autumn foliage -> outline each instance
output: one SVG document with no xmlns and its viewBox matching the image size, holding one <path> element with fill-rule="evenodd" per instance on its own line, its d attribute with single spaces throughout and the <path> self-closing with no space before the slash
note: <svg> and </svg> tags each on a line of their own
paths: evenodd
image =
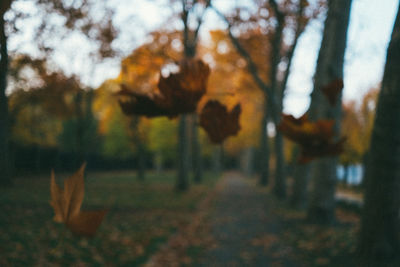
<svg viewBox="0 0 400 267">
<path fill-rule="evenodd" d="M 212 143 L 222 143 L 226 138 L 230 136 L 235 135 L 239 132 L 240 128 L 239 121 L 239 117 L 241 113 L 241 107 L 239 103 L 230 111 L 228 111 L 226 106 L 222 105 L 220 102 L 213 100 L 209 100 L 205 105 L 201 112 L 200 117 L 200 125 L 205 129 Z"/>
<path fill-rule="evenodd" d="M 300 163 L 306 163 L 318 157 L 338 155 L 342 152 L 345 138 L 342 138 L 337 141 L 334 140 L 334 120 L 319 120 L 315 122 L 310 122 L 306 113 L 298 119 L 290 115 L 283 114 L 281 122 L 277 128 L 289 139 L 300 145 L 301 149 L 301 152 L 299 160 Z"/>
<path fill-rule="evenodd" d="M 179 62 L 179 71 L 176 73 L 171 73 L 168 77 L 164 77 L 160 74 L 158 85 L 159 90 L 149 94 L 141 94 L 130 90 L 126 85 L 122 85 L 122 90 L 118 93 L 121 97 L 120 101 L 120 105 L 124 113 L 128 115 L 141 115 L 149 117 L 164 116 L 175 117 L 181 114 L 195 112 L 199 101 L 206 92 L 206 88 L 208 77 L 210 73 L 209 67 L 202 61 L 198 59 L 184 59 Z"/>
<path fill-rule="evenodd" d="M 54 221 L 60 223 L 64 223 L 68 229 L 72 231 L 75 234 L 81 236 L 92 237 L 101 223 L 107 211 L 103 210 L 99 211 L 80 211 L 84 196 L 84 176 L 85 164 L 83 164 L 79 170 L 73 175 L 67 179 L 64 180 L 64 190 L 59 187 L 55 181 L 54 171 L 52 171 L 50 188 L 51 192 L 51 199 L 50 203 L 54 210 L 55 215 L 54 217 Z"/>
</svg>

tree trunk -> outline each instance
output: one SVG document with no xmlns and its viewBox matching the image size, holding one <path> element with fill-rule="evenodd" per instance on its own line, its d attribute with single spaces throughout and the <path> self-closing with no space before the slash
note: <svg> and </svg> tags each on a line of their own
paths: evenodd
<svg viewBox="0 0 400 267">
<path fill-rule="evenodd" d="M 254 167 L 254 147 L 250 146 L 250 147 L 245 148 L 241 156 L 241 168 L 243 172 L 247 177 L 251 177 L 253 175 Z"/>
<path fill-rule="evenodd" d="M 363 256 L 370 258 L 386 258 L 396 256 L 400 254 L 399 230 L 400 222 L 399 218 L 400 200 L 400 118 L 400 106 L 399 104 L 400 98 L 400 4 L 387 53 L 386 63 L 382 85 L 378 101 L 375 122 L 372 135 L 370 151 L 368 158 L 369 165 L 365 173 L 366 187 L 363 212 L 359 242 L 359 250 Z"/>
<path fill-rule="evenodd" d="M 76 137 L 75 135 L 76 141 L 76 151 L 75 168 L 79 168 L 83 163 L 85 159 L 85 152 L 84 133 L 85 127 L 84 123 L 85 123 L 83 108 L 83 93 L 80 89 L 76 95 L 75 101 L 76 123 Z"/>
<path fill-rule="evenodd" d="M 268 136 L 267 132 L 268 114 L 267 110 L 268 110 L 266 103 L 268 101 L 265 101 L 264 107 L 264 111 L 261 124 L 260 145 L 260 179 L 259 181 L 260 185 L 264 186 L 268 185 L 270 172 L 269 165 L 270 154 Z"/>
<path fill-rule="evenodd" d="M 189 166 L 189 140 L 187 123 L 188 115 L 183 114 L 179 120 L 178 139 L 178 176 L 175 187 L 177 191 L 186 191 L 189 186 L 188 182 Z"/>
<path fill-rule="evenodd" d="M 8 104 L 8 100 L 6 94 L 7 83 L 8 63 L 7 38 L 5 31 L 5 22 L 2 13 L 0 16 L 0 57 L 1 55 L 0 64 L 0 185 L 5 186 L 11 184 L 11 180 L 9 154 L 9 131 Z"/>
<path fill-rule="evenodd" d="M 138 180 L 143 181 L 145 180 L 146 164 L 146 158 L 144 146 L 141 140 L 140 139 L 137 143 L 138 161 L 138 165 L 137 176 Z"/>
<path fill-rule="evenodd" d="M 293 177 L 294 181 L 292 195 L 290 201 L 291 206 L 297 209 L 305 209 L 307 205 L 308 186 L 310 175 L 310 164 L 297 164 L 296 162 L 294 169 Z"/>
<path fill-rule="evenodd" d="M 138 125 L 139 123 L 139 117 L 133 117 L 131 121 L 131 128 L 133 132 L 133 142 L 136 148 L 137 158 L 138 162 L 137 163 L 137 176 L 138 180 L 143 181 L 145 180 L 146 159 L 145 154 L 145 148 L 140 134 Z"/>
<path fill-rule="evenodd" d="M 222 163 L 223 155 L 223 148 L 222 144 L 220 145 L 215 147 L 213 151 L 213 156 L 212 165 L 214 173 L 218 174 L 218 175 L 222 172 L 223 168 L 223 161 Z"/>
<path fill-rule="evenodd" d="M 279 91 L 285 89 L 279 87 L 278 76 L 278 67 L 282 57 L 281 56 L 282 41 L 284 26 L 285 15 L 280 11 L 276 2 L 274 1 L 270 1 L 276 17 L 277 23 L 271 45 L 270 63 L 271 65 L 269 76 L 270 78 L 270 85 L 271 91 L 275 92 L 275 94 L 268 97 L 276 97 L 275 102 L 278 113 L 271 112 L 269 113 L 274 117 L 272 118 L 276 126 L 278 122 L 279 123 L 282 110 L 283 94 Z M 274 146 L 275 158 L 275 181 L 273 191 L 276 196 L 281 199 L 285 198 L 286 194 L 286 185 L 284 169 L 283 141 L 283 137 L 280 133 L 276 133 L 275 138 Z"/>
<path fill-rule="evenodd" d="M 278 198 L 282 199 L 286 198 L 286 180 L 285 165 L 285 161 L 283 147 L 283 137 L 281 133 L 277 132 L 275 136 L 275 156 L 276 160 L 275 173 L 275 178 L 274 193 Z"/>
<path fill-rule="evenodd" d="M 198 119 L 197 114 L 193 114 L 192 117 L 192 154 L 193 166 L 194 182 L 197 183 L 201 183 L 202 181 L 202 166 L 201 147 L 199 141 L 199 137 L 198 130 L 199 132 L 198 125 Z"/>
<path fill-rule="evenodd" d="M 318 57 L 316 72 L 314 79 L 314 89 L 311 96 L 310 117 L 312 120 L 325 119 L 331 119 L 335 120 L 335 136 L 338 137 L 340 128 L 341 106 L 341 95 L 339 96 L 334 106 L 330 105 L 326 96 L 322 94 L 321 88 L 335 80 L 343 78 L 343 67 L 347 36 L 347 32 L 350 14 L 351 4 L 352 0 L 328 0 L 328 12 L 325 24 L 322 42 Z M 338 157 L 326 157 L 315 162 L 312 174 L 312 180 L 313 184 L 310 204 L 308 210 L 308 219 L 313 222 L 328 224 L 333 223 L 335 217 L 334 215 L 335 199 L 334 197 L 337 178 L 336 171 Z"/>
</svg>

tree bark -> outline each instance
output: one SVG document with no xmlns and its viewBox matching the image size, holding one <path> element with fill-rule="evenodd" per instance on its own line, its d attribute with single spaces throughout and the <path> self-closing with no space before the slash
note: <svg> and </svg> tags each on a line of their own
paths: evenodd
<svg viewBox="0 0 400 267">
<path fill-rule="evenodd" d="M 335 134 L 338 138 L 340 128 L 341 106 L 341 94 L 338 98 L 335 106 L 330 105 L 326 96 L 322 94 L 321 88 L 327 85 L 334 80 L 343 78 L 343 70 L 344 56 L 347 38 L 347 32 L 350 14 L 351 4 L 352 0 L 328 0 L 328 12 L 325 24 L 322 42 L 318 57 L 316 72 L 314 79 L 314 89 L 311 96 L 311 104 L 309 114 L 311 120 L 326 119 L 331 119 L 335 120 Z M 311 199 L 307 215 L 309 220 L 313 222 L 327 224 L 333 223 L 335 218 L 334 214 L 335 200 L 334 195 L 337 178 L 336 171 L 338 157 L 326 157 L 315 162 L 312 174 L 312 183 Z"/>
<path fill-rule="evenodd" d="M 270 172 L 269 164 L 270 154 L 268 135 L 267 131 L 268 115 L 268 108 L 266 104 L 264 104 L 264 108 L 263 115 L 261 123 L 260 146 L 260 179 L 259 181 L 260 185 L 264 186 L 268 185 Z"/>
<path fill-rule="evenodd" d="M 250 177 L 253 175 L 254 171 L 254 147 L 252 146 L 245 148 L 241 156 L 241 169 L 244 174 L 248 177 Z"/>
<path fill-rule="evenodd" d="M 193 114 L 192 117 L 192 154 L 194 182 L 197 183 L 201 183 L 202 181 L 202 175 L 203 173 L 202 166 L 201 147 L 199 141 L 198 127 L 198 123 L 197 122 L 198 118 L 197 114 Z"/>
<path fill-rule="evenodd" d="M 283 137 L 281 133 L 277 132 L 275 136 L 275 156 L 276 160 L 275 171 L 275 176 L 274 193 L 277 197 L 281 199 L 285 199 L 287 194 L 286 185 L 286 181 L 285 162 L 283 146 Z"/>
<path fill-rule="evenodd" d="M 145 152 L 145 148 L 140 134 L 138 125 L 139 123 L 139 117 L 134 117 L 131 122 L 131 126 L 133 131 L 133 137 L 134 145 L 136 146 L 137 158 L 138 162 L 137 163 L 137 176 L 138 180 L 143 181 L 145 180 L 146 163 Z"/>
<path fill-rule="evenodd" d="M 270 85 L 271 91 L 275 92 L 274 96 L 269 97 L 276 97 L 275 103 L 277 103 L 276 106 L 278 113 L 271 113 L 276 126 L 280 119 L 280 115 L 282 111 L 283 93 L 281 98 L 281 92 L 278 91 L 285 89 L 279 87 L 278 76 L 278 66 L 282 58 L 281 53 L 283 32 L 284 28 L 285 14 L 280 11 L 277 4 L 275 0 L 270 0 L 271 5 L 273 10 L 274 10 L 277 23 L 271 45 L 270 64 L 271 65 L 269 77 L 270 77 Z M 275 136 L 274 148 L 275 154 L 275 181 L 273 189 L 274 194 L 278 197 L 282 199 L 286 197 L 286 179 L 284 169 L 285 169 L 285 165 L 283 153 L 283 138 L 281 134 L 277 132 Z"/>
<path fill-rule="evenodd" d="M 215 172 L 218 176 L 223 170 L 223 148 L 222 144 L 220 145 L 215 147 L 213 151 L 212 161 L 213 165 L 212 166 L 214 174 Z"/>
<path fill-rule="evenodd" d="M 308 187 L 310 175 L 310 164 L 296 164 L 294 168 L 293 178 L 294 180 L 292 195 L 290 200 L 290 204 L 293 208 L 300 209 L 304 209 L 307 207 L 307 203 Z"/>
<path fill-rule="evenodd" d="M 368 159 L 369 165 L 365 173 L 366 189 L 364 200 L 364 204 L 359 241 L 359 250 L 364 257 L 373 258 L 381 258 L 386 259 L 394 256 L 398 256 L 400 251 L 399 231 L 400 187 L 400 117 L 397 115 L 400 114 L 400 37 L 400 4 L 387 53 L 386 64 L 381 89 L 379 96 L 375 120 Z"/>
<path fill-rule="evenodd" d="M 0 185 L 5 186 L 11 184 L 11 180 L 9 154 L 9 126 L 8 105 L 8 101 L 6 93 L 7 85 L 8 61 L 7 41 L 7 37 L 5 31 L 5 21 L 2 14 L 0 14 L 0 57 L 1 55 L 0 64 Z"/>
<path fill-rule="evenodd" d="M 179 120 L 178 139 L 178 178 L 175 187 L 177 191 L 186 191 L 189 186 L 188 180 L 189 168 L 188 153 L 189 155 L 189 140 L 187 123 L 188 115 L 183 114 Z"/>
</svg>

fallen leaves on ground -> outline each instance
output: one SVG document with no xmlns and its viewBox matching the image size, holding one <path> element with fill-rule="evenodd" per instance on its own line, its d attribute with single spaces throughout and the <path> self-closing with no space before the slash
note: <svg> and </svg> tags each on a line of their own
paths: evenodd
<svg viewBox="0 0 400 267">
<path fill-rule="evenodd" d="M 99 211 L 80 211 L 84 196 L 84 182 L 83 178 L 84 176 L 85 164 L 83 164 L 79 170 L 72 176 L 64 180 L 64 190 L 59 187 L 55 181 L 54 171 L 52 171 L 50 188 L 51 194 L 51 199 L 50 203 L 54 210 L 54 221 L 60 223 L 64 223 L 67 227 L 70 230 L 75 234 L 81 236 L 92 237 L 101 223 L 107 211 L 103 210 Z"/>
<path fill-rule="evenodd" d="M 313 122 L 309 120 L 307 115 L 305 114 L 299 118 L 296 118 L 291 115 L 282 114 L 282 118 L 281 123 L 277 126 L 284 136 L 300 145 L 301 151 L 299 161 L 301 163 L 306 163 L 316 158 L 327 156 L 337 155 L 343 152 L 345 139 L 343 137 L 336 141 L 334 138 L 334 120 L 320 120 Z"/>
<path fill-rule="evenodd" d="M 273 234 L 265 234 L 265 235 L 255 238 L 251 240 L 251 245 L 254 246 L 259 246 L 263 247 L 265 251 L 267 251 L 275 244 L 279 241 L 279 239 L 277 235 Z"/>
<path fill-rule="evenodd" d="M 226 106 L 215 100 L 209 100 L 205 105 L 201 112 L 200 117 L 200 125 L 207 133 L 212 143 L 221 144 L 227 137 L 235 135 L 239 132 L 240 128 L 239 121 L 239 117 L 241 113 L 241 107 L 239 103 L 230 111 L 228 111 Z"/>
</svg>

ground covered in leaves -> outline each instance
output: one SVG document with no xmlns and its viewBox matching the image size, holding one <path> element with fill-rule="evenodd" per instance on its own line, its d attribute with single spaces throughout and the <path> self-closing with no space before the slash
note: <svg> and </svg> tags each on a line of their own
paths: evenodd
<svg viewBox="0 0 400 267">
<path fill-rule="evenodd" d="M 268 188 L 262 188 L 257 185 L 256 179 L 245 177 L 236 172 L 226 172 L 220 180 L 214 175 L 207 175 L 203 185 L 193 185 L 188 192 L 177 194 L 173 189 L 175 173 L 157 174 L 149 174 L 144 182 L 138 181 L 132 172 L 111 172 L 109 173 L 89 173 L 85 180 L 85 198 L 82 209 L 105 209 L 109 210 L 95 237 L 91 239 L 75 237 L 62 225 L 52 221 L 53 212 L 49 204 L 49 177 L 17 178 L 15 187 L 0 190 L 0 228 L 0 266 L 141 266 L 316 266 L 397 266 L 395 265 L 376 265 L 360 261 L 355 253 L 360 210 L 344 205 L 339 205 L 336 211 L 337 221 L 334 225 L 328 226 L 311 225 L 305 221 L 305 212 L 292 209 L 285 203 L 274 198 Z M 60 181 L 67 176 L 60 177 Z"/>
<path fill-rule="evenodd" d="M 188 224 L 196 212 L 198 204 L 208 193 L 218 178 L 214 175 L 206 175 L 204 185 L 193 185 L 188 193 L 176 194 L 173 189 L 175 176 L 172 172 L 159 175 L 154 173 L 147 175 L 146 180 L 142 182 L 138 181 L 132 172 L 89 173 L 85 180 L 85 198 L 82 210 L 108 209 L 108 213 L 93 239 L 75 237 L 67 230 L 64 225 L 55 223 L 52 219 L 54 215 L 49 203 L 50 197 L 50 176 L 24 177 L 16 179 L 14 187 L 4 189 L 0 189 L 0 250 L 0 266 L 91 266 L 95 265 L 122 266 L 135 266 L 145 263 L 151 255 L 157 251 L 177 230 Z M 69 175 L 65 174 L 57 178 L 59 183 Z"/>
</svg>

